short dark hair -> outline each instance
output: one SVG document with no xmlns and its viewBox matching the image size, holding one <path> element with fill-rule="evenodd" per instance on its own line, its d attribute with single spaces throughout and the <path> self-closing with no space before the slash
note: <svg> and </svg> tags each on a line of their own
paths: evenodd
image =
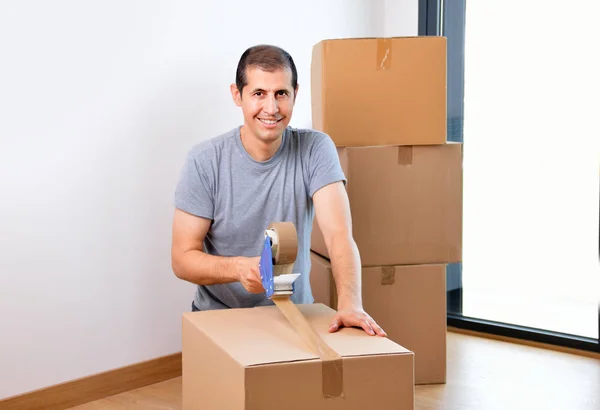
<svg viewBox="0 0 600 410">
<path fill-rule="evenodd" d="M 290 69 L 292 73 L 292 86 L 295 91 L 297 84 L 297 70 L 293 59 L 289 53 L 283 49 L 273 45 L 262 44 L 248 48 L 242 55 L 239 61 L 236 73 L 236 85 L 241 95 L 243 89 L 247 84 L 247 80 L 246 71 L 248 67 L 257 67 L 264 71 L 271 72 L 278 69 Z"/>
</svg>

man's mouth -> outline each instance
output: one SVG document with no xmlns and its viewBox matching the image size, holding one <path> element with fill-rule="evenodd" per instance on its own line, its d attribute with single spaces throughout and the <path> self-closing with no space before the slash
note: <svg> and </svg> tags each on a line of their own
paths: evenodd
<svg viewBox="0 0 600 410">
<path fill-rule="evenodd" d="M 258 118 L 259 120 L 260 121 L 266 125 L 273 125 L 280 121 L 282 119 L 268 119 Z"/>
</svg>

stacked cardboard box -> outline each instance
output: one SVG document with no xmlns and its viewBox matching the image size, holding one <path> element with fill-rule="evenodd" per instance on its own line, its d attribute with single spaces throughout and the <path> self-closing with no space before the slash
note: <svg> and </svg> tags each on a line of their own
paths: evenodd
<svg viewBox="0 0 600 410">
<path fill-rule="evenodd" d="M 462 145 L 446 142 L 446 39 L 441 37 L 381 38 L 328 40 L 320 42 L 313 49 L 311 82 L 313 127 L 329 134 L 337 146 L 341 163 L 348 181 L 347 188 L 352 215 L 353 235 L 361 255 L 364 308 L 386 331 L 390 339 L 415 353 L 415 384 L 442 383 L 446 382 L 446 264 L 462 261 Z M 337 308 L 328 251 L 316 219 L 311 244 L 313 267 L 310 275 L 316 301 Z"/>
</svg>

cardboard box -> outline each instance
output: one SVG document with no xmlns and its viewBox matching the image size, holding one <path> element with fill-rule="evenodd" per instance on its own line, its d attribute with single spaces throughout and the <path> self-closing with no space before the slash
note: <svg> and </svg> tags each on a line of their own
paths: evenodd
<svg viewBox="0 0 600 410">
<path fill-rule="evenodd" d="M 321 304 L 297 306 L 329 346 L 342 356 L 342 396 L 327 398 L 325 392 L 324 374 L 326 369 L 320 359 L 309 350 L 284 316 L 275 306 L 193 312 L 184 313 L 182 328 L 182 357 L 183 363 L 182 410 L 280 410 L 284 408 L 292 410 L 318 410 L 412 409 L 414 405 L 413 353 L 386 338 L 367 335 L 364 331 L 346 327 L 335 333 L 329 333 L 327 329 L 335 311 Z"/>
<path fill-rule="evenodd" d="M 330 264 L 328 260 L 311 251 L 311 259 L 310 282 L 314 303 L 321 303 L 337 311 L 337 305 L 333 303 L 336 294 L 335 283 L 332 273 Z"/>
<path fill-rule="evenodd" d="M 446 142 L 447 117 L 446 64 L 446 38 L 430 36 L 416 37 L 331 39 L 322 41 L 313 46 L 311 68 L 311 91 L 313 128 L 323 131 L 330 135 L 337 146 L 412 145 L 442 144 Z"/>
<path fill-rule="evenodd" d="M 450 143 L 436 146 L 403 146 L 338 148 L 341 164 L 348 181 L 346 186 L 352 215 L 353 235 L 359 249 L 362 266 L 374 266 L 429 263 L 449 263 L 460 262 L 462 258 L 462 143 Z M 329 255 L 316 217 L 311 237 L 311 250 L 329 259 Z"/>
<path fill-rule="evenodd" d="M 388 338 L 415 353 L 415 385 L 446 383 L 446 343 L 447 319 L 445 277 L 446 279 L 445 265 L 439 265 L 417 265 L 374 267 L 366 267 L 362 269 L 362 295 L 364 308 L 388 334 Z M 312 266 L 311 275 L 314 271 L 331 274 L 331 266 L 326 259 L 314 256 L 320 262 Z M 337 301 L 334 285 L 330 302 L 335 306 Z"/>
<path fill-rule="evenodd" d="M 415 381 L 416 385 L 446 383 L 446 345 L 447 323 L 446 294 L 446 271 L 444 263 L 435 265 L 414 265 L 375 267 L 363 268 L 362 276 L 363 294 L 363 307 L 382 327 L 391 339 L 415 353 Z"/>
</svg>

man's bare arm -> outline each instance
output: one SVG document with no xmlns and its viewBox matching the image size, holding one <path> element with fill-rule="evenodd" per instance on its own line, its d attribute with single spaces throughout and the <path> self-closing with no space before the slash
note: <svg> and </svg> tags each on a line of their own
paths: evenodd
<svg viewBox="0 0 600 410">
<path fill-rule="evenodd" d="M 240 281 L 249 292 L 260 292 L 264 290 L 260 281 L 260 276 L 258 272 L 258 258 L 253 258 L 234 256 L 230 257 L 216 256 L 203 252 L 203 243 L 210 226 L 210 220 L 192 215 L 177 209 L 174 214 L 172 228 L 172 245 L 171 254 L 173 271 L 178 278 L 200 285 L 207 285 L 228 283 Z"/>
<path fill-rule="evenodd" d="M 342 326 L 362 327 L 369 335 L 387 336 L 385 332 L 370 315 L 365 312 L 362 305 L 361 266 L 360 255 L 352 234 L 352 226 L 349 202 L 345 188 L 342 181 L 323 187 L 313 195 L 316 218 L 323 235 L 330 257 L 333 275 L 335 280 L 338 297 L 337 313 L 332 320 L 329 331 L 334 333 Z"/>
<path fill-rule="evenodd" d="M 361 284 L 361 262 L 359 252 L 352 235 L 352 226 L 349 202 L 345 188 L 342 182 L 336 182 L 320 189 L 313 196 L 316 220 L 323 235 L 326 246 L 329 253 L 338 296 L 338 309 L 362 309 Z"/>
</svg>

